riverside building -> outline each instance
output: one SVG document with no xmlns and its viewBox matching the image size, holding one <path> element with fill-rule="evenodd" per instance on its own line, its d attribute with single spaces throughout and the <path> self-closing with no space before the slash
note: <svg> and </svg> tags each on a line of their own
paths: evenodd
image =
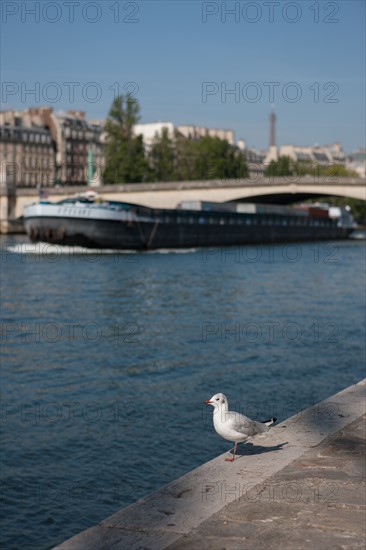
<svg viewBox="0 0 366 550">
<path fill-rule="evenodd" d="M 34 187 L 41 185 L 45 186 L 52 185 L 56 177 L 55 154 L 55 148 L 50 131 L 44 126 L 40 117 L 34 117 L 27 110 L 24 114 L 13 111 L 0 112 L 0 183 L 9 187 Z"/>
<path fill-rule="evenodd" d="M 0 148 L 1 159 L 0 174 L 0 182 L 3 186 L 18 187 L 36 187 L 62 185 L 101 185 L 104 166 L 104 131 L 103 122 L 92 120 L 87 120 L 83 111 L 54 112 L 52 108 L 45 107 L 17 111 L 11 110 L 0 112 L 0 135 L 1 139 Z"/>
</svg>

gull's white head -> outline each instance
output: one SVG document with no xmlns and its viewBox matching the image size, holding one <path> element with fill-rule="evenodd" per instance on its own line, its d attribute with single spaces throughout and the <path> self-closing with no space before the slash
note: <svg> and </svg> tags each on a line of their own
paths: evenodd
<svg viewBox="0 0 366 550">
<path fill-rule="evenodd" d="M 216 409 L 223 407 L 227 408 L 228 404 L 228 402 L 226 396 L 222 393 L 217 393 L 208 400 L 205 400 L 204 403 L 207 404 L 211 405 Z"/>
</svg>

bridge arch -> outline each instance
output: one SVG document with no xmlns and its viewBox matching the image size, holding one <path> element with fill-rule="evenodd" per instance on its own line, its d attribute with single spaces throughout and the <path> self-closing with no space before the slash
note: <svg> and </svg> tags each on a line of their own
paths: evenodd
<svg viewBox="0 0 366 550">
<path fill-rule="evenodd" d="M 313 193 L 297 192 L 299 193 L 274 193 L 246 196 L 239 196 L 233 200 L 243 202 L 249 202 L 265 204 L 270 204 L 287 205 L 295 203 L 302 202 L 313 199 L 321 200 L 322 199 L 326 201 L 328 197 L 355 198 L 348 195 L 338 194 L 333 192 L 327 194 L 323 192 Z"/>
<path fill-rule="evenodd" d="M 277 182 L 271 183 L 260 183 L 234 188 L 222 190 L 226 196 L 231 195 L 227 200 L 234 201 L 270 203 L 275 204 L 289 204 L 294 202 L 298 202 L 310 199 L 314 199 L 328 197 L 340 197 L 357 199 L 366 201 L 366 183 L 361 181 L 351 182 L 338 182 L 326 183 L 302 182 L 298 183 L 292 182 L 285 183 L 282 179 L 281 183 Z"/>
</svg>

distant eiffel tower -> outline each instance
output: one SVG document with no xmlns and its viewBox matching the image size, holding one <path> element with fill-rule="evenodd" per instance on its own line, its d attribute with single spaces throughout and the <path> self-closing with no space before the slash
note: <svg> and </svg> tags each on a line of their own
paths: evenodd
<svg viewBox="0 0 366 550">
<path fill-rule="evenodd" d="M 272 110 L 269 116 L 269 146 L 270 148 L 276 146 L 276 137 L 275 132 L 276 120 L 276 116 L 273 110 Z"/>
</svg>

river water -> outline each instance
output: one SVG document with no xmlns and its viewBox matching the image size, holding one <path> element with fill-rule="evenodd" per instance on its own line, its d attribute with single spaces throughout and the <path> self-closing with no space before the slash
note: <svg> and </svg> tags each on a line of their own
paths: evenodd
<svg viewBox="0 0 366 550">
<path fill-rule="evenodd" d="M 163 251 L 144 254 L 79 254 L 43 249 L 44 255 L 32 254 L 32 247 L 24 248 L 22 254 L 10 252 L 9 244 L 26 241 L 24 236 L 2 239 L 2 441 L 2 495 L 4 516 L 2 535 L 2 549 L 48 549 L 230 448 L 213 430 L 210 407 L 208 412 L 202 402 L 221 390 L 228 396 L 230 407 L 261 421 L 275 415 L 280 421 L 365 377 L 365 241 L 350 241 L 215 249 L 167 253 Z"/>
</svg>

